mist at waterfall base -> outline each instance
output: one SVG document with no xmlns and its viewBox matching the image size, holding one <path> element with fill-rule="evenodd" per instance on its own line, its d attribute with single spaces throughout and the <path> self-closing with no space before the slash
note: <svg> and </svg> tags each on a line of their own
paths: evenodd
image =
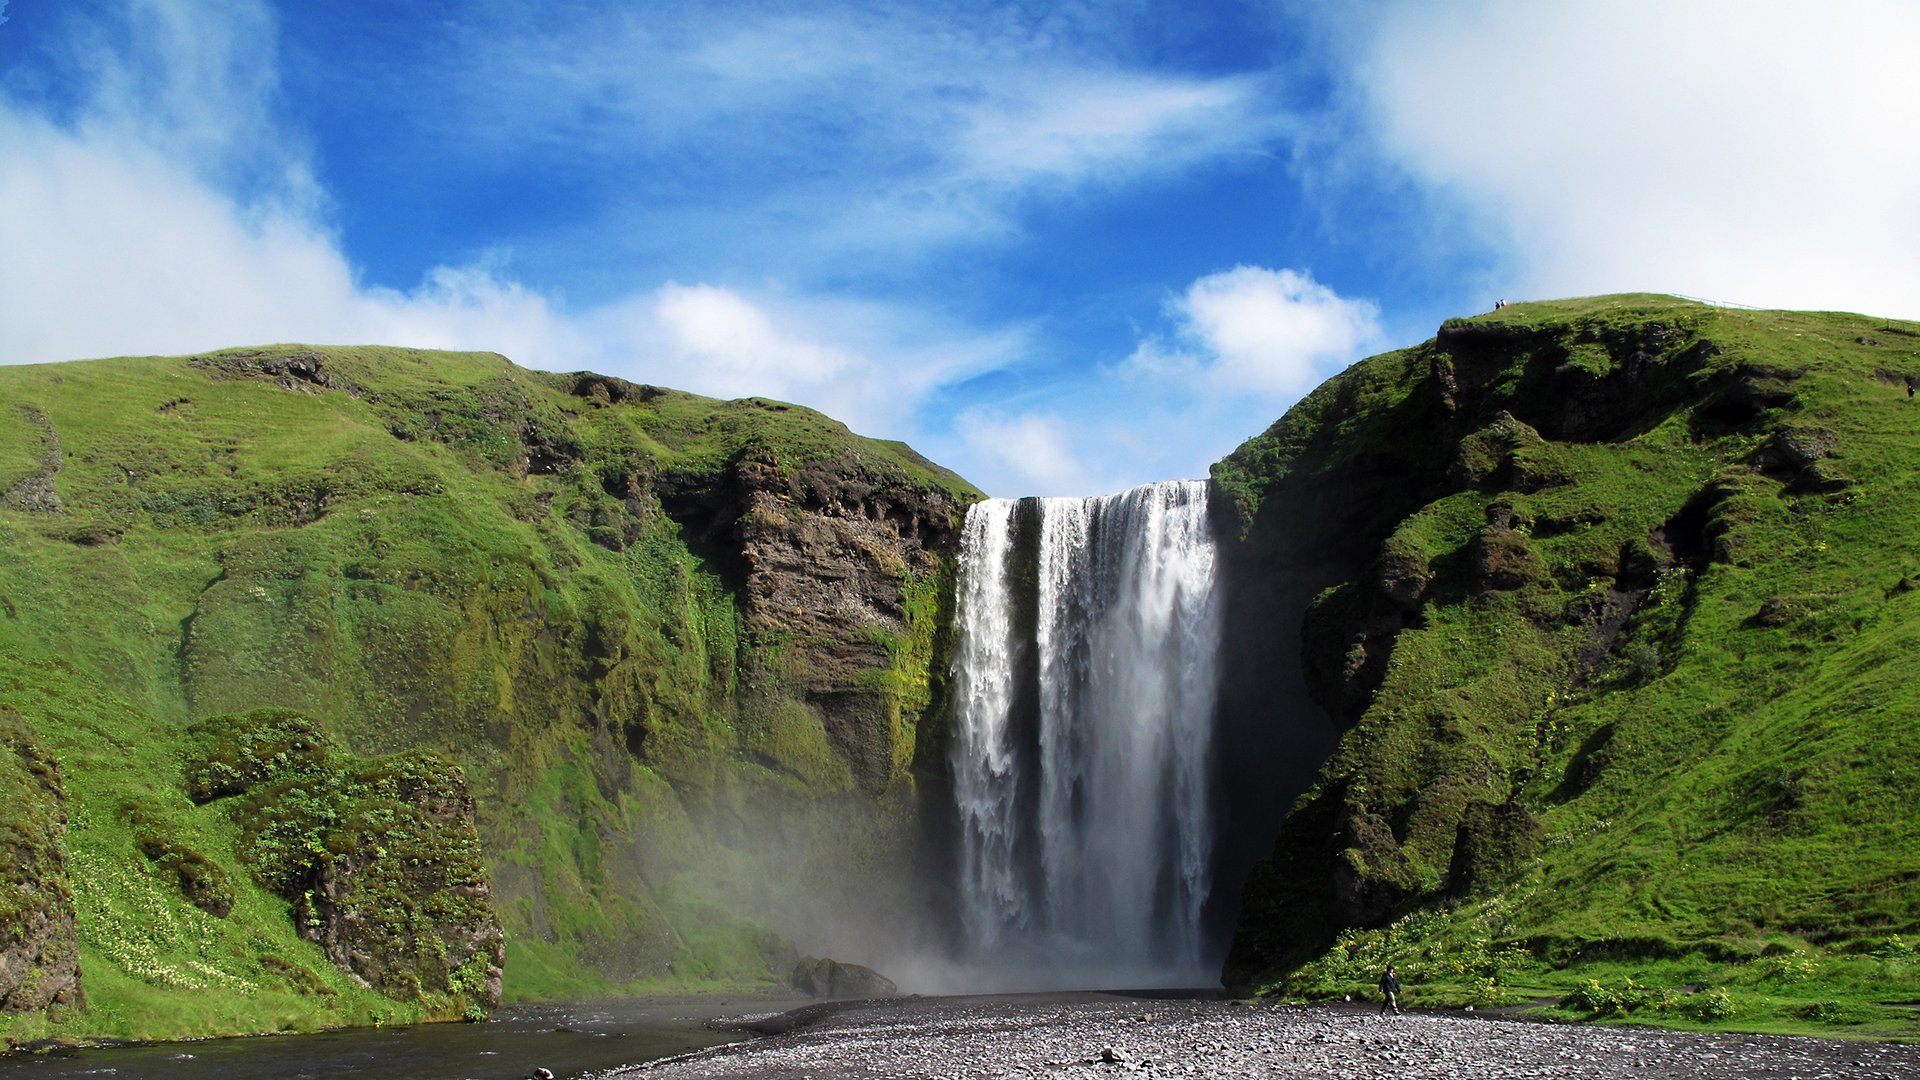
<svg viewBox="0 0 1920 1080">
<path fill-rule="evenodd" d="M 971 507 L 965 523 L 957 597 L 951 770 L 958 839 L 955 889 L 961 933 L 957 978 L 996 989 L 1217 985 L 1221 943 L 1209 938 L 1205 918 L 1214 877 L 1213 744 L 1222 618 L 1206 483 L 1168 481 L 1105 497 L 992 500 Z"/>
</svg>

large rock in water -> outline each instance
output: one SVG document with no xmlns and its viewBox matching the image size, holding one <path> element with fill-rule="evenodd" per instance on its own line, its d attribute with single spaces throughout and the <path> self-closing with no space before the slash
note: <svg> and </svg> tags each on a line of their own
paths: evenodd
<svg viewBox="0 0 1920 1080">
<path fill-rule="evenodd" d="M 858 999 L 893 996 L 899 992 L 896 984 L 872 969 L 861 965 L 841 963 L 828 958 L 805 957 L 795 967 L 789 980 L 795 989 L 811 997 L 830 999 Z"/>
<path fill-rule="evenodd" d="M 0 1012 L 21 1013 L 41 1010 L 53 1005 L 83 1005 L 74 907 L 67 864 L 61 841 L 67 825 L 59 765 L 41 748 L 18 714 L 0 711 Z"/>
</svg>

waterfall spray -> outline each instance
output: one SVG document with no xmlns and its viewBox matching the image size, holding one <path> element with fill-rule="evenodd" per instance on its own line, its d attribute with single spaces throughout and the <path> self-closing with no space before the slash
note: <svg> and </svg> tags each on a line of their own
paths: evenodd
<svg viewBox="0 0 1920 1080">
<path fill-rule="evenodd" d="M 1061 985 L 1118 980 L 1136 984 L 1206 981 L 1200 920 L 1210 881 L 1212 836 L 1208 774 L 1220 630 L 1206 482 L 1167 482 L 1104 497 L 992 500 L 970 507 L 963 532 L 955 661 L 956 725 L 952 762 L 961 835 L 960 899 L 965 932 L 976 959 Z"/>
</svg>

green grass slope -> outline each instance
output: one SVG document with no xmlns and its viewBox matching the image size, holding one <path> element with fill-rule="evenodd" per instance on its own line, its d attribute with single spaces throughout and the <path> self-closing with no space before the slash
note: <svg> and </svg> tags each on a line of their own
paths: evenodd
<svg viewBox="0 0 1920 1080">
<path fill-rule="evenodd" d="M 187 357 L 143 357 L 0 369 L 0 708 L 17 713 L 62 771 L 86 1007 L 0 1017 L 4 1037 L 180 1036 L 458 1015 L 462 998 L 366 990 L 295 932 L 296 899 L 276 892 L 234 799 L 197 804 L 188 797 L 193 721 L 276 706 L 312 716 L 349 762 L 429 749 L 456 761 L 473 796 L 494 908 L 505 930 L 507 998 L 749 985 L 779 978 L 790 947 L 760 928 L 794 896 L 860 892 L 859 874 L 911 856 L 916 725 L 939 709 L 947 564 L 936 543 L 902 549 L 897 522 L 938 529 L 979 492 L 901 444 L 865 439 L 813 411 L 761 399 L 726 402 L 596 376 L 531 373 L 494 354 L 278 346 Z M 820 657 L 846 652 L 834 626 L 792 625 L 754 587 L 759 568 L 739 540 L 818 534 L 824 522 L 859 538 L 872 594 L 902 599 L 857 628 L 854 660 L 823 674 Z M 231 912 L 216 916 L 189 900 L 203 889 L 230 890 Z M 303 835 L 318 846 L 354 831 L 328 817 Z M 327 784 L 374 784 L 377 767 Z"/>
<path fill-rule="evenodd" d="M 1290 812 L 1275 854 L 1251 881 L 1228 975 L 1273 993 L 1308 997 L 1364 991 L 1388 959 L 1399 960 L 1417 1001 L 1549 1001 L 1563 1015 L 1920 1035 L 1911 1011 L 1887 1006 L 1920 998 L 1920 818 L 1911 795 L 1920 773 L 1920 497 L 1920 325 L 1847 314 L 1724 310 L 1658 296 L 1613 296 L 1512 307 L 1445 325 L 1433 342 L 1357 363 L 1215 468 L 1215 478 L 1240 517 L 1245 549 L 1275 575 L 1315 566 L 1317 596 L 1303 613 L 1302 664 L 1342 735 L 1331 760 Z"/>
</svg>

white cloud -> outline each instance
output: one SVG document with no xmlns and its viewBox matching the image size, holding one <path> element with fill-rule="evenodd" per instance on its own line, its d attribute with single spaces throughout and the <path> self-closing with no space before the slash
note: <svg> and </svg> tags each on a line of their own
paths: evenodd
<svg viewBox="0 0 1920 1080">
<path fill-rule="evenodd" d="M 653 297 L 652 313 L 673 352 L 693 365 L 689 371 L 708 392 L 729 397 L 764 394 L 782 398 L 797 389 L 828 382 L 862 361 L 844 348 L 783 335 L 765 312 L 733 291 L 708 285 L 684 286 L 668 282 Z"/>
<path fill-rule="evenodd" d="M 0 99 L 0 141 L 11 149 L 0 158 L 0 281 L 0 362 L 31 362 L 134 353 L 185 352 L 237 344 L 283 341 L 396 343 L 430 347 L 517 350 L 531 362 L 550 362 L 580 347 L 580 335 L 566 327 L 545 298 L 481 269 L 435 268 L 420 288 L 407 294 L 358 286 L 351 266 L 325 229 L 306 215 L 270 198 L 244 205 L 210 187 L 192 171 L 106 123 L 63 132 Z"/>
<path fill-rule="evenodd" d="M 1673 291 L 1764 306 L 1841 307 L 1911 316 L 1920 309 L 1920 113 L 1920 69 L 1905 59 L 1920 50 L 1920 8 L 1904 0 L 1854 0 L 1811 6 L 1779 0 L 1602 0 L 1549 4 L 1510 0 L 1443 5 L 1392 5 L 1354 70 L 1382 150 L 1421 180 L 1465 198 L 1514 255 L 1507 282 L 1519 293 L 1563 295 L 1625 290 Z"/>
<path fill-rule="evenodd" d="M 1372 301 L 1344 298 L 1302 270 L 1242 266 L 1197 278 L 1181 296 L 1169 301 L 1167 313 L 1174 323 L 1172 339 L 1156 336 L 1145 339 L 1122 369 L 1138 379 L 1188 383 L 1187 390 L 1199 389 L 1222 395 L 1253 394 L 1265 402 L 1288 404 L 1380 342 L 1379 308 Z"/>
</svg>

